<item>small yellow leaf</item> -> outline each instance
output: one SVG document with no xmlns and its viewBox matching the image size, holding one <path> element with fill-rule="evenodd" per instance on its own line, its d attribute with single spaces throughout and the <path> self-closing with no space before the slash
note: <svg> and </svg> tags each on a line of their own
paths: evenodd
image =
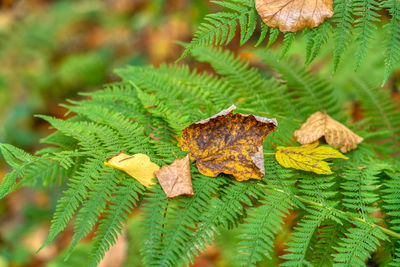
<svg viewBox="0 0 400 267">
<path fill-rule="evenodd" d="M 155 176 L 155 172 L 161 168 L 157 164 L 153 163 L 147 155 L 143 154 L 135 154 L 131 156 L 123 153 L 121 153 L 111 158 L 108 162 L 103 163 L 106 165 L 120 170 L 125 172 L 137 180 L 146 187 L 151 187 L 149 186 L 156 183 L 152 180 Z"/>
<path fill-rule="evenodd" d="M 334 148 L 324 146 L 318 147 L 318 141 L 313 143 L 303 145 L 299 147 L 285 147 L 279 146 L 275 155 L 276 159 L 280 165 L 286 168 L 293 168 L 302 170 L 307 171 L 311 171 L 318 174 L 331 174 L 332 172 L 327 162 L 323 161 L 324 159 L 333 158 L 338 158 L 349 159 Z"/>
</svg>

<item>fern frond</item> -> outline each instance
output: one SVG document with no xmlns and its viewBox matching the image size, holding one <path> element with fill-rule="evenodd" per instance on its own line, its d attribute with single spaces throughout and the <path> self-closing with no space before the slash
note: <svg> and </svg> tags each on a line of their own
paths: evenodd
<svg viewBox="0 0 400 267">
<path fill-rule="evenodd" d="M 288 247 L 285 251 L 290 252 L 280 257 L 286 260 L 281 266 L 312 266 L 310 257 L 312 256 L 309 248 L 311 245 L 313 236 L 315 235 L 317 230 L 322 224 L 326 220 L 332 220 L 336 222 L 336 223 L 340 223 L 340 221 L 335 213 L 333 209 L 323 209 L 315 207 L 307 209 L 307 212 L 297 224 L 294 231 L 292 235 L 292 241 L 287 243 Z"/>
<path fill-rule="evenodd" d="M 353 0 L 336 0 L 334 7 L 334 15 L 333 19 L 335 24 L 334 37 L 335 41 L 333 61 L 334 68 L 334 72 L 336 71 L 341 60 L 341 58 L 350 42 L 352 37 L 352 32 L 354 19 L 353 14 Z"/>
<path fill-rule="evenodd" d="M 100 125 L 107 126 L 116 133 L 112 134 L 118 136 L 118 139 L 121 144 L 120 149 L 130 154 L 144 153 L 150 156 L 154 155 L 148 144 L 150 139 L 145 135 L 140 127 L 140 124 L 136 122 L 131 122 L 131 117 L 135 116 L 131 114 L 131 110 L 136 107 L 131 107 L 123 112 L 113 112 L 99 105 L 95 102 L 91 104 L 71 101 L 70 102 L 75 104 L 74 106 L 68 105 L 63 105 L 71 111 L 83 116 L 87 116 L 90 120 L 95 121 Z M 147 115 L 147 120 L 141 122 L 142 125 L 150 120 Z"/>
<path fill-rule="evenodd" d="M 185 48 L 184 52 L 178 61 L 186 56 L 195 48 L 209 46 L 213 44 L 218 45 L 225 45 L 229 44 L 235 35 L 237 25 L 240 25 L 240 45 L 242 45 L 248 41 L 252 36 L 256 28 L 259 18 L 254 5 L 254 1 L 250 0 L 241 1 L 237 0 L 228 0 L 226 1 L 212 1 L 215 3 L 228 9 L 229 11 L 210 14 L 205 17 L 205 22 L 202 23 L 194 35 L 193 39 Z M 260 20 L 260 24 L 262 29 L 258 43 L 260 43 L 266 36 L 268 28 Z"/>
<path fill-rule="evenodd" d="M 16 147 L 8 144 L 0 144 L 0 150 L 5 160 L 14 169 L 5 175 L 0 184 L 0 199 L 12 192 L 19 187 L 25 185 L 35 185 L 40 179 L 44 185 L 55 182 L 59 177 L 62 181 L 66 175 L 66 170 L 58 165 L 59 163 L 49 159 L 49 157 L 38 157 L 31 155 Z"/>
<path fill-rule="evenodd" d="M 258 40 L 256 44 L 255 43 L 255 47 L 257 47 L 263 42 L 267 35 L 269 28 L 264 23 L 260 23 L 261 25 L 261 32 Z"/>
<path fill-rule="evenodd" d="M 300 174 L 296 174 L 296 178 L 298 181 L 297 187 L 298 189 L 298 194 L 307 199 L 311 199 L 316 201 L 320 203 L 325 203 L 333 200 L 337 193 L 334 187 L 336 182 L 334 175 L 326 176 L 321 175 L 317 176 L 313 174 L 307 173 L 302 173 Z"/>
<path fill-rule="evenodd" d="M 311 30 L 310 31 L 311 34 L 307 35 L 310 40 L 308 41 L 311 45 L 306 51 L 306 59 L 305 64 L 309 64 L 318 56 L 322 46 L 327 43 L 327 42 L 330 37 L 330 33 L 332 32 L 332 27 L 331 25 L 328 21 L 323 23 L 318 27 Z"/>
<path fill-rule="evenodd" d="M 353 162 L 346 168 L 342 177 L 344 181 L 341 185 L 342 203 L 348 210 L 356 214 L 360 214 L 364 220 L 374 220 L 368 214 L 372 213 L 378 209 L 373 205 L 379 198 L 376 192 L 378 186 L 379 178 L 376 176 L 389 166 L 378 162 L 369 162 L 361 163 Z"/>
<path fill-rule="evenodd" d="M 271 46 L 273 44 L 274 44 L 278 37 L 280 33 L 279 29 L 275 28 L 271 28 L 270 31 L 269 38 L 266 48 L 267 51 Z"/>
<path fill-rule="evenodd" d="M 400 265 L 400 241 L 395 241 L 394 249 L 395 247 L 395 249 L 392 261 L 388 264 L 390 265 L 388 266 L 395 267 Z"/>
<path fill-rule="evenodd" d="M 400 172 L 398 170 L 394 172 L 390 171 L 386 171 L 387 176 L 386 176 L 384 181 L 383 198 L 383 210 L 387 215 L 385 219 L 392 230 L 399 232 L 400 230 Z M 390 266 L 398 266 L 400 263 L 400 242 L 398 239 L 393 246 L 393 256 Z"/>
<path fill-rule="evenodd" d="M 385 179 L 384 184 L 386 188 L 382 191 L 386 194 L 383 197 L 383 207 L 386 213 L 388 218 L 387 218 L 393 230 L 400 231 L 400 197 L 399 199 L 400 191 L 400 172 L 394 172 L 387 171 L 388 179 Z"/>
<path fill-rule="evenodd" d="M 141 100 L 143 107 L 148 107 L 147 109 L 153 116 L 158 117 L 166 121 L 173 130 L 178 134 L 186 127 L 190 125 L 190 121 L 188 117 L 183 114 L 181 114 L 175 110 L 171 109 L 169 106 L 164 104 L 162 99 L 161 99 L 155 94 L 150 95 L 145 93 L 141 89 L 137 88 L 138 98 Z"/>
<path fill-rule="evenodd" d="M 88 194 L 88 187 L 93 183 L 92 176 L 98 169 L 103 167 L 103 160 L 98 160 L 89 158 L 85 163 L 81 165 L 81 169 L 77 171 L 73 178 L 70 179 L 69 188 L 63 193 L 64 195 L 58 202 L 51 224 L 50 230 L 47 238 L 44 243 L 40 249 L 41 249 L 48 244 L 53 241 L 60 232 L 63 231 L 75 213 L 79 206 L 86 198 Z"/>
<path fill-rule="evenodd" d="M 247 222 L 242 225 L 240 229 L 240 237 L 241 241 L 237 244 L 238 248 L 238 254 L 235 259 L 235 264 L 243 266 L 256 266 L 256 263 L 263 259 L 264 256 L 270 258 L 270 254 L 274 247 L 273 241 L 276 234 L 281 228 L 283 220 L 292 208 L 291 203 L 287 200 L 287 195 L 273 191 L 267 191 L 264 200 L 260 201 L 260 206 L 249 210 L 248 214 L 249 218 Z"/>
<path fill-rule="evenodd" d="M 153 93 L 157 91 L 158 98 L 164 100 L 168 99 L 168 106 L 170 109 L 180 113 L 188 118 L 191 122 L 200 120 L 202 112 L 196 113 L 192 112 L 185 108 L 185 105 L 189 105 L 200 110 L 205 110 L 207 115 L 216 113 L 225 108 L 228 99 L 232 99 L 231 94 L 235 91 L 228 83 L 220 79 L 216 79 L 213 76 L 204 74 L 199 75 L 195 72 L 190 72 L 189 67 L 163 66 L 158 69 L 148 68 L 129 68 L 125 70 L 119 70 L 118 72 L 124 79 L 137 85 L 142 90 L 147 93 Z M 234 101 L 230 101 L 229 105 Z"/>
<path fill-rule="evenodd" d="M 59 131 L 55 131 L 57 132 L 52 133 L 46 137 L 41 139 L 40 143 L 52 145 L 67 150 L 72 150 L 76 149 L 76 145 L 77 141 L 72 137 L 66 135 Z"/>
<path fill-rule="evenodd" d="M 210 63 L 214 70 L 219 74 L 225 78 L 229 84 L 236 89 L 236 91 L 242 91 L 240 92 L 235 92 L 234 96 L 237 100 L 238 97 L 244 97 L 244 93 L 241 92 L 245 91 L 247 96 L 249 90 L 252 91 L 256 91 L 262 85 L 263 81 L 259 72 L 253 68 L 249 67 L 249 63 L 244 61 L 239 58 L 234 56 L 229 50 L 225 50 L 225 51 L 221 48 L 205 48 L 201 47 L 193 50 L 192 53 L 196 60 L 202 62 L 206 62 Z"/>
<path fill-rule="evenodd" d="M 103 132 L 104 128 L 94 126 L 95 130 L 91 133 L 90 128 L 90 124 L 75 122 L 75 123 L 52 118 L 51 117 L 41 116 L 41 118 L 45 119 L 62 132 L 77 139 L 82 146 L 83 150 L 89 149 L 91 156 L 87 157 L 86 161 L 70 180 L 69 189 L 64 192 L 64 197 L 61 198 L 58 203 L 53 218 L 52 223 L 48 237 L 41 248 L 48 244 L 63 230 L 78 208 L 81 203 L 85 200 L 88 195 L 88 190 L 101 175 L 104 167 L 103 162 L 106 158 L 116 152 L 114 147 L 117 141 L 113 140 L 113 132 Z M 110 148 L 107 155 L 105 151 L 105 147 Z"/>
<path fill-rule="evenodd" d="M 280 59 L 283 59 L 286 55 L 291 47 L 295 39 L 296 33 L 290 32 L 285 32 L 284 35 L 283 42 L 283 46 L 281 50 Z"/>
<path fill-rule="evenodd" d="M 165 225 L 167 222 L 166 215 L 168 211 L 169 200 L 165 199 L 165 195 L 160 186 L 158 185 L 150 189 L 147 193 L 145 199 L 146 203 L 144 204 L 142 209 L 144 212 L 144 218 L 143 222 L 145 227 L 143 231 L 144 231 L 144 237 L 146 241 L 142 247 L 141 252 L 143 257 L 142 262 L 147 266 L 157 266 L 156 262 L 160 262 L 163 256 L 161 253 L 163 249 L 164 242 L 164 238 L 166 233 Z"/>
<path fill-rule="evenodd" d="M 354 23 L 355 32 L 356 36 L 355 38 L 355 42 L 358 48 L 355 58 L 355 71 L 360 67 L 362 61 L 365 57 L 370 45 L 370 41 L 373 39 L 373 35 L 377 28 L 374 22 L 380 21 L 378 13 L 380 9 L 378 2 L 374 0 L 354 0 L 354 10 L 353 8 L 354 15 L 358 17 Z"/>
<path fill-rule="evenodd" d="M 134 208 L 141 199 L 140 195 L 144 193 L 145 189 L 141 184 L 129 177 L 127 177 L 120 181 L 113 195 L 110 199 L 110 204 L 107 205 L 108 208 L 102 216 L 101 220 L 99 222 L 98 230 L 96 231 L 96 235 L 93 239 L 93 245 L 91 253 L 91 258 L 92 260 L 89 266 L 97 266 L 97 265 L 111 246 L 115 243 L 124 225 L 127 221 L 129 212 Z"/>
<path fill-rule="evenodd" d="M 271 53 L 265 53 L 257 49 L 256 53 L 260 58 L 282 75 L 282 77 L 286 82 L 287 86 L 296 92 L 293 97 L 293 103 L 296 107 L 299 118 L 303 120 L 313 113 L 317 110 L 324 111 L 325 109 L 329 115 L 334 116 L 338 114 L 340 110 L 340 106 L 339 104 L 333 88 L 325 81 L 313 75 L 303 67 L 299 67 L 291 61 L 282 60 L 278 60 L 276 56 Z"/>
<path fill-rule="evenodd" d="M 95 225 L 100 215 L 104 210 L 106 206 L 106 201 L 108 201 L 114 191 L 114 187 L 116 183 L 117 170 L 112 169 L 105 172 L 104 171 L 99 174 L 92 174 L 94 180 L 95 180 L 93 184 L 88 187 L 91 191 L 88 195 L 87 200 L 82 204 L 82 208 L 79 210 L 75 220 L 74 227 L 74 235 L 66 256 L 68 258 L 79 241 L 87 235 L 92 229 Z"/>
<path fill-rule="evenodd" d="M 159 261 L 157 261 L 158 266 L 175 266 L 180 263 L 182 254 L 185 249 L 185 242 L 190 239 L 194 231 L 190 229 L 195 229 L 204 211 L 208 209 L 208 204 L 211 200 L 213 195 L 217 193 L 219 188 L 223 185 L 226 185 L 227 181 L 223 179 L 217 179 L 204 176 L 200 174 L 193 168 L 192 180 L 193 184 L 194 196 L 190 198 L 181 198 L 174 202 L 174 206 L 169 213 L 170 220 L 168 222 L 165 226 L 167 230 L 166 233 L 165 238 L 162 240 L 164 244 L 161 251 L 159 251 L 160 256 Z"/>
<path fill-rule="evenodd" d="M 399 62 L 400 58 L 400 5 L 399 1 L 395 0 L 385 0 L 381 2 L 382 7 L 388 9 L 388 11 L 391 16 L 390 22 L 382 27 L 386 30 L 385 49 L 385 70 L 384 79 L 382 85 L 386 82 L 390 75 L 394 65 Z"/>
<path fill-rule="evenodd" d="M 255 183 L 247 182 L 243 183 L 234 183 L 221 192 L 222 194 L 221 198 L 213 198 L 210 202 L 207 208 L 199 219 L 199 223 L 196 230 L 191 234 L 190 239 L 185 242 L 184 250 L 182 252 L 185 257 L 185 263 L 188 264 L 194 260 L 194 256 L 197 256 L 199 252 L 205 250 L 206 244 L 210 244 L 214 236 L 217 232 L 217 226 L 230 227 L 236 226 L 246 216 L 243 203 L 249 206 L 253 206 L 253 201 L 257 200 L 264 194 L 262 188 Z M 228 177 L 224 179 L 232 179 Z M 222 180 L 222 177 L 217 178 Z"/>
<path fill-rule="evenodd" d="M 0 150 L 5 160 L 9 165 L 14 167 L 18 166 L 22 162 L 27 162 L 34 161 L 35 157 L 27 153 L 21 149 L 14 146 L 8 144 L 0 143 Z"/>
<path fill-rule="evenodd" d="M 297 180 L 294 176 L 292 170 L 282 167 L 275 159 L 275 155 L 265 155 L 265 165 L 266 173 L 262 180 L 267 186 L 268 191 L 275 190 L 273 189 L 280 188 L 286 195 L 286 196 L 293 206 L 296 206 L 305 209 L 305 207 L 302 202 L 298 200 L 295 196 L 298 192 L 297 188 L 296 188 L 295 184 Z M 266 147 L 272 149 L 272 144 Z"/>
<path fill-rule="evenodd" d="M 241 31 L 240 38 L 240 45 L 244 44 L 250 39 L 254 32 L 256 28 L 257 24 L 257 20 L 258 14 L 255 8 L 251 8 L 248 14 L 242 14 L 239 19 L 239 23 Z"/>
<path fill-rule="evenodd" d="M 353 222 L 356 227 L 350 227 L 347 232 L 345 237 L 341 238 L 341 242 L 340 242 L 338 247 L 334 248 L 339 252 L 336 254 L 334 254 L 334 259 L 336 263 L 335 266 L 365 266 L 364 261 L 370 257 L 369 253 L 375 250 L 379 245 L 381 240 L 387 240 L 387 237 L 379 228 L 357 222 Z"/>
<path fill-rule="evenodd" d="M 331 266 L 334 264 L 334 260 L 333 255 L 337 253 L 335 249 L 338 245 L 340 241 L 340 239 L 345 237 L 344 234 L 347 228 L 351 227 L 350 223 L 342 220 L 340 224 L 332 220 L 325 220 L 317 230 L 316 235 L 316 239 L 317 239 L 313 245 L 314 252 L 312 256 L 311 262 L 313 266 L 317 266 L 322 267 L 327 266 Z"/>
<path fill-rule="evenodd" d="M 400 114 L 397 109 L 397 106 L 391 98 L 390 93 L 386 90 L 377 88 L 366 83 L 366 82 L 355 76 L 353 79 L 354 84 L 357 89 L 357 96 L 362 106 L 366 111 L 366 115 L 369 119 L 368 126 L 371 131 L 383 133 L 376 140 L 381 142 L 376 147 L 377 150 L 384 155 L 388 156 L 398 151 L 397 147 L 400 142 Z"/>
</svg>

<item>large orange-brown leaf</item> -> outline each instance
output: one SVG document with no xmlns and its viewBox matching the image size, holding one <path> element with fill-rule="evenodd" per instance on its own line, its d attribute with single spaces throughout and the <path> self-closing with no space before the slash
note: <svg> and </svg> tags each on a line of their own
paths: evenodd
<svg viewBox="0 0 400 267">
<path fill-rule="evenodd" d="M 256 9 L 265 24 L 270 27 L 279 28 L 280 31 L 285 32 L 295 32 L 304 28 L 312 28 L 321 24 L 325 19 L 331 17 L 333 14 L 333 0 L 255 0 Z"/>
<path fill-rule="evenodd" d="M 191 178 L 189 157 L 188 155 L 181 159 L 176 159 L 172 164 L 163 166 L 160 170 L 155 172 L 155 174 L 160 184 L 167 196 L 171 198 L 176 197 L 182 195 L 193 196 L 193 192 Z"/>
<path fill-rule="evenodd" d="M 328 144 L 340 149 L 341 153 L 345 153 L 357 147 L 358 143 L 362 142 L 363 138 L 354 133 L 349 129 L 345 126 L 337 121 L 331 118 L 328 114 L 320 112 L 316 112 L 309 117 L 306 122 L 302 125 L 300 129 L 295 131 L 294 135 L 298 142 L 302 144 L 308 144 L 317 141 L 320 137 L 324 136 L 326 141 Z"/>
<path fill-rule="evenodd" d="M 190 151 L 189 156 L 193 159 L 197 161 L 198 170 L 203 174 L 210 177 L 214 177 L 221 173 L 231 174 L 239 181 L 251 179 L 261 179 L 265 173 L 264 166 L 263 143 L 266 136 L 275 129 L 277 124 L 276 119 L 270 119 L 251 115 L 233 114 L 233 110 L 237 107 L 233 106 L 209 118 L 193 124 L 183 130 L 179 144 L 184 151 Z"/>
</svg>

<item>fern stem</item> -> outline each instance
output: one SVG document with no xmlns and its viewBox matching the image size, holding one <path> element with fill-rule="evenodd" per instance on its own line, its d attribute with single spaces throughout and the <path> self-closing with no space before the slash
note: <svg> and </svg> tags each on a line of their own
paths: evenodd
<svg viewBox="0 0 400 267">
<path fill-rule="evenodd" d="M 277 153 L 262 153 L 265 155 L 275 155 Z"/>
<path fill-rule="evenodd" d="M 368 222 L 365 220 L 361 218 L 352 216 L 352 215 L 346 213 L 346 212 L 336 209 L 332 207 L 326 206 L 321 203 L 316 202 L 308 199 L 306 199 L 300 196 L 292 194 L 291 196 L 295 197 L 300 201 L 307 204 L 319 207 L 326 209 L 334 210 L 338 213 L 346 217 L 350 220 L 357 221 L 368 225 L 373 228 L 377 227 L 383 232 L 393 237 L 400 239 L 400 233 L 395 232 L 386 228 L 373 223 Z M 289 195 L 288 193 L 283 190 L 279 189 L 274 189 L 275 191 Z"/>
</svg>

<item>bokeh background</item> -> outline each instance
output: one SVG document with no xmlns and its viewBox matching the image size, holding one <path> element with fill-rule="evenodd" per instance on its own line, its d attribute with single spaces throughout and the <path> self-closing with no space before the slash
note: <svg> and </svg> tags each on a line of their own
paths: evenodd
<svg viewBox="0 0 400 267">
<path fill-rule="evenodd" d="M 184 50 L 176 41 L 188 42 L 205 15 L 216 10 L 216 6 L 206 0 L 108 0 L 100 1 L 2 0 L 0 9 L 0 142 L 10 143 L 31 152 L 41 147 L 39 140 L 50 132 L 46 123 L 35 118 L 33 114 L 44 114 L 59 117 L 64 116 L 65 110 L 59 105 L 67 99 L 80 99 L 78 92 L 100 89 L 104 84 L 119 80 L 113 73 L 113 69 L 129 64 L 138 65 L 151 64 L 155 66 L 174 62 Z M 21 188 L 0 202 L 0 266 L 85 266 L 89 250 L 90 234 L 77 248 L 69 260 L 65 262 L 63 253 L 72 238 L 72 227 L 67 228 L 56 241 L 40 252 L 36 253 L 47 235 L 52 213 L 64 187 L 44 187 L 39 185 L 35 188 Z M 140 210 L 134 210 L 126 230 L 100 266 L 141 266 L 139 253 L 141 240 L 140 233 Z M 336 86 L 347 87 L 353 75 L 351 58 L 354 48 L 350 47 L 337 73 L 332 77 L 331 46 L 328 44 L 314 63 L 310 66 L 311 70 L 326 78 Z M 214 244 L 198 257 L 194 266 L 230 266 L 236 232 L 232 231 L 223 231 Z M 373 49 L 356 75 L 366 78 L 375 86 L 379 85 L 383 78 L 382 37 L 378 35 L 371 48 Z M 276 256 L 264 266 L 275 266 L 288 238 L 289 230 L 296 219 L 295 215 L 286 219 L 286 224 L 276 240 Z M 228 47 L 257 67 L 265 67 L 246 51 L 252 47 L 252 42 L 241 48 L 237 37 Z M 390 90 L 392 97 L 400 103 L 400 95 L 397 88 L 400 80 L 400 72 L 398 68 L 385 85 L 384 90 Z M 304 63 L 305 44 L 300 35 L 288 55 Z M 182 62 L 202 71 L 212 71 L 206 64 L 194 62 L 189 56 Z M 356 102 L 349 102 L 355 120 L 362 118 L 362 112 Z M 0 160 L 0 180 L 9 168 Z M 281 44 L 281 37 L 271 49 L 277 49 Z M 272 75 L 266 70 L 266 75 Z"/>
</svg>

